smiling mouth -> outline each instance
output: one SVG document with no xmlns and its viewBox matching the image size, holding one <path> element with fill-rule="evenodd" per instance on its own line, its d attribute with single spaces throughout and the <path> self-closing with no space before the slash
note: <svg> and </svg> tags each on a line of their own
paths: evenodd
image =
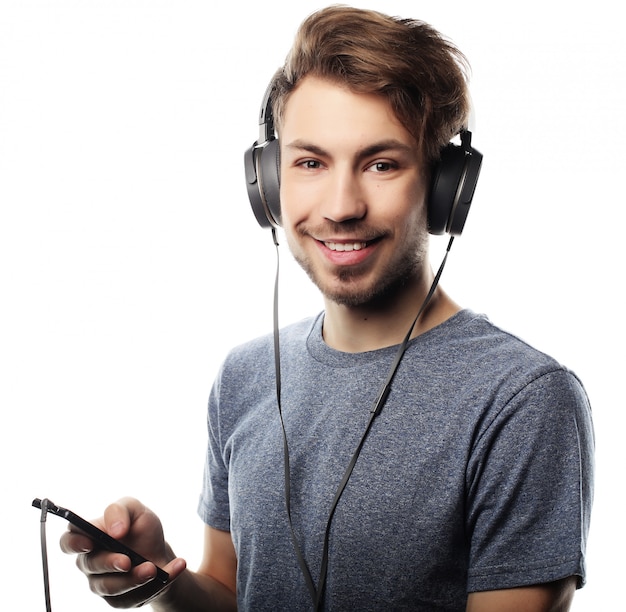
<svg viewBox="0 0 626 612">
<path fill-rule="evenodd" d="M 335 242 L 324 242 L 324 244 L 329 250 L 334 251 L 340 252 L 357 251 L 362 249 L 366 247 L 368 243 L 364 242 L 337 243 Z"/>
</svg>

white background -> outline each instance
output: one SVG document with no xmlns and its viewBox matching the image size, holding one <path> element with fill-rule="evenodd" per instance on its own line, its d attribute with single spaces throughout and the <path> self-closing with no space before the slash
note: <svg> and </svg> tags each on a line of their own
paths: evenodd
<svg viewBox="0 0 626 612">
<path fill-rule="evenodd" d="M 2 578 L 4 609 L 43 610 L 38 511 L 30 507 L 32 498 L 45 496 L 89 518 L 99 515 L 107 503 L 130 493 L 158 511 L 174 549 L 194 567 L 200 560 L 202 524 L 195 514 L 204 457 L 206 400 L 216 369 L 230 346 L 270 330 L 275 254 L 269 232 L 260 229 L 249 209 L 242 172 L 242 153 L 257 137 L 258 106 L 268 80 L 285 56 L 299 22 L 318 6 L 272 0 L 246 3 L 173 0 L 0 0 L 0 433 Z M 597 436 L 597 490 L 588 554 L 588 586 L 577 594 L 574 610 L 619 610 L 624 534 L 620 492 L 624 484 L 623 316 L 621 235 L 624 225 L 625 55 L 617 3 L 610 0 L 582 3 L 529 0 L 523 3 L 388 0 L 357 5 L 428 21 L 458 43 L 473 66 L 472 93 L 477 113 L 474 143 L 484 154 L 483 172 L 465 234 L 456 242 L 442 283 L 455 298 L 558 358 L 581 376 L 592 399 Z M 56 544 L 65 522 L 52 516 L 48 522 L 53 604 L 56 612 L 109 609 L 89 592 L 84 579 Z M 281 324 L 298 319 L 322 307 L 317 295 L 282 247 Z M 438 261 L 446 239 L 433 240 L 433 258 Z"/>
</svg>

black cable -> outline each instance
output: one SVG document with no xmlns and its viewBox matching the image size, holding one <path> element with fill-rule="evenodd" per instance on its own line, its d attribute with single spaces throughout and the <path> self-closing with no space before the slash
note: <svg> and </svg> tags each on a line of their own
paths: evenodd
<svg viewBox="0 0 626 612">
<path fill-rule="evenodd" d="M 44 592 L 47 612 L 51 612 L 51 604 L 49 578 L 48 562 L 46 536 L 46 522 L 48 510 L 48 499 L 43 499 L 41 503 L 40 534 L 42 559 L 44 586 Z"/>
<path fill-rule="evenodd" d="M 300 549 L 294 529 L 291 516 L 291 506 L 290 467 L 288 443 L 282 410 L 281 395 L 281 377 L 278 313 L 279 274 L 280 260 L 279 245 L 275 228 L 271 229 L 276 251 L 277 262 L 274 289 L 273 325 L 274 329 L 274 353 L 275 363 L 276 393 L 279 415 L 283 437 L 284 471 L 285 493 L 285 500 L 291 538 L 300 568 L 304 577 L 312 599 L 316 601 L 317 591 L 311 573 Z"/>
</svg>

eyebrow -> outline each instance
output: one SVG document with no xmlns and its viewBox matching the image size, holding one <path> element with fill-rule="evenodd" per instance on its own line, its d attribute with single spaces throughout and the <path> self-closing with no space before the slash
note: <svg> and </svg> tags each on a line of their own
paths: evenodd
<svg viewBox="0 0 626 612">
<path fill-rule="evenodd" d="M 407 144 L 394 139 L 387 139 L 370 144 L 356 152 L 359 159 L 365 158 L 389 151 L 396 151 L 411 155 L 415 155 L 415 148 Z M 297 139 L 284 146 L 288 149 L 295 150 L 302 150 L 321 157 L 327 157 L 331 154 L 323 148 L 313 143 L 301 139 Z"/>
</svg>

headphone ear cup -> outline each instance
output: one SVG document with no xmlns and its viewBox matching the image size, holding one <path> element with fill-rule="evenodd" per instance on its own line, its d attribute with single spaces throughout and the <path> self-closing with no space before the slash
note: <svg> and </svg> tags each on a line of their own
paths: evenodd
<svg viewBox="0 0 626 612">
<path fill-rule="evenodd" d="M 277 227 L 281 225 L 280 188 L 280 149 L 278 139 L 274 138 L 269 140 L 263 149 L 259 159 L 258 180 L 260 189 L 265 203 L 267 216 L 270 221 L 271 225 Z"/>
<path fill-rule="evenodd" d="M 430 234 L 440 235 L 446 232 L 463 170 L 465 153 L 461 148 L 450 143 L 442 150 L 440 159 L 433 171 L 428 202 L 428 226 Z"/>
<path fill-rule="evenodd" d="M 434 168 L 428 202 L 428 226 L 430 234 L 439 235 L 447 232 L 453 235 L 461 235 L 469 211 L 480 171 L 482 160 L 482 154 L 468 144 L 464 147 L 450 143 L 442 150 L 440 160 Z"/>
<path fill-rule="evenodd" d="M 267 217 L 259 188 L 257 177 L 256 165 L 257 149 L 255 142 L 250 148 L 245 151 L 244 158 L 244 165 L 247 193 L 253 212 L 259 224 L 263 227 L 270 227 L 270 223 Z"/>
<path fill-rule="evenodd" d="M 280 164 L 278 140 L 273 138 L 260 146 L 256 142 L 244 153 L 244 164 L 246 179 L 247 192 L 254 215 L 260 225 L 265 228 L 276 227 L 281 225 L 280 200 Z"/>
</svg>

